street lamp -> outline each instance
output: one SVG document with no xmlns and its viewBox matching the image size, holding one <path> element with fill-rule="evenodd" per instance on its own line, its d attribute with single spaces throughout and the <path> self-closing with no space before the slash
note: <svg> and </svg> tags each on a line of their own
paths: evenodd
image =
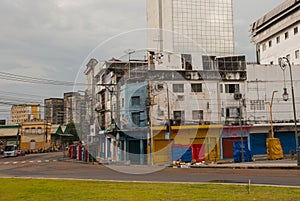
<svg viewBox="0 0 300 201">
<path fill-rule="evenodd" d="M 289 99 L 289 96 L 287 92 L 287 88 L 282 89 L 284 90 L 284 92 L 282 96 L 283 96 L 283 100 L 286 101 Z"/>
<path fill-rule="evenodd" d="M 273 91 L 272 94 L 272 98 L 270 104 L 270 118 L 271 132 L 269 138 L 274 138 L 274 133 L 273 122 L 272 109 L 275 92 L 276 93 L 279 91 Z"/>
<path fill-rule="evenodd" d="M 279 58 L 279 64 L 282 70 L 285 71 L 285 70 L 288 65 L 290 72 L 291 89 L 292 93 L 292 101 L 293 109 L 294 121 L 295 127 L 294 127 L 296 147 L 297 162 L 297 166 L 300 166 L 300 161 L 299 144 L 298 140 L 297 125 L 296 107 L 295 100 L 294 89 L 293 84 L 292 71 L 290 62 L 287 57 L 285 57 Z M 287 101 L 288 99 L 288 95 L 287 90 L 288 89 L 284 88 L 284 92 L 283 97 L 284 101 Z"/>
</svg>

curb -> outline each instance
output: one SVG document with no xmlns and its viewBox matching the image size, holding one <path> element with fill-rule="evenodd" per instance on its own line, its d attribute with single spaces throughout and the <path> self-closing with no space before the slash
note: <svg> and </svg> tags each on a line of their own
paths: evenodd
<svg viewBox="0 0 300 201">
<path fill-rule="evenodd" d="M 190 168 L 209 168 L 222 169 L 226 168 L 227 169 L 293 169 L 300 170 L 300 167 L 294 166 L 190 166 Z"/>
</svg>

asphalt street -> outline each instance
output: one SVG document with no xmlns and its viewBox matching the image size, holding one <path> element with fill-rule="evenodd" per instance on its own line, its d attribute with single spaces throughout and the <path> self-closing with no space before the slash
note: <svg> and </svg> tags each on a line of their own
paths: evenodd
<svg viewBox="0 0 300 201">
<path fill-rule="evenodd" d="M 189 182 L 228 183 L 248 183 L 250 179 L 252 184 L 275 185 L 300 186 L 300 169 L 265 169 L 225 168 L 180 168 L 139 166 L 107 166 L 96 164 L 82 162 L 78 162 L 71 160 L 61 160 L 62 153 L 51 153 L 49 154 L 43 154 L 29 155 L 21 157 L 9 158 L 0 158 L 0 177 L 19 177 L 42 178 L 55 178 L 78 179 L 108 180 L 129 181 L 158 182 Z"/>
</svg>

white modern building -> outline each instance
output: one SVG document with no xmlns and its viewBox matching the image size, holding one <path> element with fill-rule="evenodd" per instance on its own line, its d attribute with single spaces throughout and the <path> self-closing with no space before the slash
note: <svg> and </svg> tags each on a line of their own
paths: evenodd
<svg viewBox="0 0 300 201">
<path fill-rule="evenodd" d="M 203 52 L 208 55 L 219 56 L 234 55 L 233 12 L 232 0 L 179 0 L 147 0 L 147 9 L 148 37 L 148 49 L 173 53 L 180 53 Z M 170 57 L 168 54 L 166 57 Z"/>
<path fill-rule="evenodd" d="M 286 1 L 262 17 L 252 24 L 250 28 L 251 36 L 251 40 L 256 46 L 256 51 L 257 63 L 264 64 L 278 64 L 278 57 L 287 57 L 292 64 L 300 64 L 300 22 L 300 0 L 286 0 Z"/>
</svg>

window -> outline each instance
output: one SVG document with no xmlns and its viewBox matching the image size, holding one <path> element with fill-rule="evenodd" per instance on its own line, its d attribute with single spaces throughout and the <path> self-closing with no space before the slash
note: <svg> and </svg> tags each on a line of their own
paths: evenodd
<svg viewBox="0 0 300 201">
<path fill-rule="evenodd" d="M 225 93 L 232 93 L 239 92 L 239 84 L 225 84 Z"/>
<path fill-rule="evenodd" d="M 288 39 L 289 37 L 289 32 L 285 32 L 284 37 L 285 35 L 285 39 Z"/>
<path fill-rule="evenodd" d="M 289 53 L 287 56 L 286 54 L 286 58 L 290 61 L 291 60 L 290 55 Z"/>
<path fill-rule="evenodd" d="M 233 108 L 235 107 L 231 108 L 226 108 L 226 117 L 232 118 L 236 118 L 239 117 L 240 113 L 240 109 L 238 108 Z"/>
<path fill-rule="evenodd" d="M 214 59 L 215 58 L 208 56 L 204 56 L 206 55 L 202 56 L 203 68 L 205 70 L 211 70 L 213 69 L 214 61 L 213 63 Z"/>
<path fill-rule="evenodd" d="M 262 50 L 265 51 L 266 50 L 266 46 L 265 42 L 262 46 Z"/>
<path fill-rule="evenodd" d="M 191 88 L 192 92 L 202 92 L 202 84 L 201 83 L 199 84 L 191 84 Z"/>
<path fill-rule="evenodd" d="M 223 93 L 223 84 L 220 84 L 220 93 Z"/>
<path fill-rule="evenodd" d="M 299 57 L 299 50 L 296 50 L 295 53 L 295 58 L 298 59 Z"/>
<path fill-rule="evenodd" d="M 192 113 L 192 119 L 195 120 L 201 120 L 202 122 L 203 118 L 203 110 L 193 110 Z"/>
<path fill-rule="evenodd" d="M 36 129 L 35 128 L 31 128 L 31 134 L 36 134 Z"/>
<path fill-rule="evenodd" d="M 134 96 L 131 98 L 132 104 L 132 106 L 140 106 L 140 96 Z"/>
<path fill-rule="evenodd" d="M 250 110 L 265 110 L 265 104 L 264 100 L 250 100 Z"/>
<path fill-rule="evenodd" d="M 125 101 L 123 97 L 122 100 L 122 109 L 124 107 Z"/>
<path fill-rule="evenodd" d="M 42 134 L 42 128 L 40 127 L 38 127 L 37 132 L 38 134 Z"/>
<path fill-rule="evenodd" d="M 140 113 L 138 112 L 133 112 L 132 115 L 132 120 L 133 124 L 134 124 L 139 127 L 140 125 Z"/>
<path fill-rule="evenodd" d="M 174 116 L 174 120 L 184 120 L 184 111 L 175 111 L 173 112 Z"/>
<path fill-rule="evenodd" d="M 183 54 L 181 55 L 182 65 L 182 69 L 188 70 L 192 70 L 192 58 L 191 54 Z"/>
<path fill-rule="evenodd" d="M 184 84 L 173 84 L 173 92 L 176 93 L 183 93 L 184 91 Z"/>
<path fill-rule="evenodd" d="M 271 39 L 268 43 L 269 47 L 272 47 L 272 41 Z"/>
<path fill-rule="evenodd" d="M 29 128 L 25 128 L 25 134 L 29 134 Z"/>
<path fill-rule="evenodd" d="M 295 27 L 294 30 L 294 34 L 295 36 L 298 32 L 298 27 Z"/>
<path fill-rule="evenodd" d="M 276 39 L 276 43 L 279 44 L 280 42 L 280 36 L 277 36 Z"/>
</svg>

